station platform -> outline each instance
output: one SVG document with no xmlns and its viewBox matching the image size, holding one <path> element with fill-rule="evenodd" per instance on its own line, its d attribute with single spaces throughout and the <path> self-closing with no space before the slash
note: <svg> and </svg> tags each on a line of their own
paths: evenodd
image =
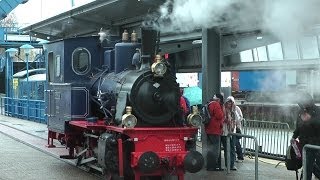
<svg viewBox="0 0 320 180">
<path fill-rule="evenodd" d="M 47 133 L 48 133 L 46 124 L 42 124 L 30 121 L 0 115 L 0 153 L 2 157 L 0 161 L 0 180 L 22 179 L 31 180 L 56 179 L 63 180 L 80 179 L 93 180 L 102 178 L 89 173 L 83 170 L 78 168 L 74 165 L 73 161 L 60 159 L 59 156 L 67 154 L 67 150 L 56 142 L 57 148 L 47 148 Z M 238 169 L 237 171 L 231 171 L 228 175 L 227 171 L 223 171 L 217 172 L 203 170 L 194 174 L 187 173 L 185 176 L 185 180 L 209 180 L 255 180 L 254 157 L 246 156 L 244 162 L 235 164 Z M 295 172 L 286 170 L 283 162 L 263 158 L 259 158 L 258 171 L 258 179 L 263 180 L 295 180 Z"/>
</svg>

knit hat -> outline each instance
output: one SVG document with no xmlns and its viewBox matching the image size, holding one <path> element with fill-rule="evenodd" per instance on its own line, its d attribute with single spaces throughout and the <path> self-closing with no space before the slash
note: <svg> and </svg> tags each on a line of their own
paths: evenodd
<svg viewBox="0 0 320 180">
<path fill-rule="evenodd" d="M 213 100 L 219 99 L 220 100 L 220 104 L 221 103 L 225 102 L 223 101 L 224 99 L 222 94 L 218 93 L 213 96 Z"/>
</svg>

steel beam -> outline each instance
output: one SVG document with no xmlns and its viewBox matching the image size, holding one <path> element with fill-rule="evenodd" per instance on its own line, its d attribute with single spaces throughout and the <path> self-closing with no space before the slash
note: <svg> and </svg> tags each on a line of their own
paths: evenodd
<svg viewBox="0 0 320 180">
<path fill-rule="evenodd" d="M 202 100 L 203 104 L 207 102 L 215 93 L 220 93 L 221 82 L 220 63 L 222 57 L 221 54 L 221 38 L 220 33 L 213 29 L 203 29 L 202 32 Z M 207 154 L 208 150 L 207 141 L 207 137 L 203 125 L 202 128 L 202 153 L 207 161 Z"/>
</svg>

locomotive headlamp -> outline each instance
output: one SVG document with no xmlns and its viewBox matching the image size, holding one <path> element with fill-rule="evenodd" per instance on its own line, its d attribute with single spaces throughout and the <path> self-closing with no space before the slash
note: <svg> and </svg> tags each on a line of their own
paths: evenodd
<svg viewBox="0 0 320 180">
<path fill-rule="evenodd" d="M 197 106 L 192 106 L 192 113 L 187 116 L 187 120 L 188 124 L 195 127 L 199 127 L 200 126 L 202 122 L 202 118 L 199 113 Z"/>
<path fill-rule="evenodd" d="M 126 115 L 125 113 L 122 117 L 122 125 L 125 125 L 123 126 L 127 128 L 131 128 L 135 127 L 136 123 L 137 125 L 137 119 L 132 113 L 131 115 L 132 109 L 132 107 L 131 106 L 127 106 L 126 109 Z"/>
<path fill-rule="evenodd" d="M 167 65 L 166 67 L 165 63 L 161 62 L 161 57 L 160 55 L 156 55 L 155 61 L 152 65 L 151 67 L 151 71 L 153 72 L 155 76 L 162 76 L 166 73 L 167 69 Z"/>
</svg>

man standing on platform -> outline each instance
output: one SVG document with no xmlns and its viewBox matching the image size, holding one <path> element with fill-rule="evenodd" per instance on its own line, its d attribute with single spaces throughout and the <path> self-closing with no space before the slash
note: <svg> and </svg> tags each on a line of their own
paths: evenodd
<svg viewBox="0 0 320 180">
<path fill-rule="evenodd" d="M 224 118 L 223 103 L 224 103 L 222 94 L 215 94 L 211 102 L 209 102 L 208 106 L 208 110 L 210 114 L 210 118 L 209 122 L 205 126 L 205 131 L 207 135 L 208 152 L 207 157 L 207 170 L 210 171 L 217 171 L 221 170 L 221 165 L 218 165 L 218 161 L 221 151 L 220 149 L 221 145 L 222 123 L 223 125 Z"/>
<path fill-rule="evenodd" d="M 320 112 L 319 107 L 316 106 L 313 99 L 311 95 L 307 93 L 300 93 L 299 96 L 303 98 L 299 100 L 298 104 L 300 108 L 298 119 L 296 124 L 296 128 L 291 139 L 291 143 L 295 141 L 298 137 L 301 148 L 306 144 L 310 144 L 320 146 Z M 305 175 L 307 180 L 312 180 L 312 171 L 319 171 L 318 168 L 314 168 L 315 164 L 318 165 L 318 161 L 315 162 L 315 159 L 319 159 L 318 150 L 308 149 L 306 156 L 306 163 L 307 171 L 302 173 L 304 177 Z"/>
</svg>

